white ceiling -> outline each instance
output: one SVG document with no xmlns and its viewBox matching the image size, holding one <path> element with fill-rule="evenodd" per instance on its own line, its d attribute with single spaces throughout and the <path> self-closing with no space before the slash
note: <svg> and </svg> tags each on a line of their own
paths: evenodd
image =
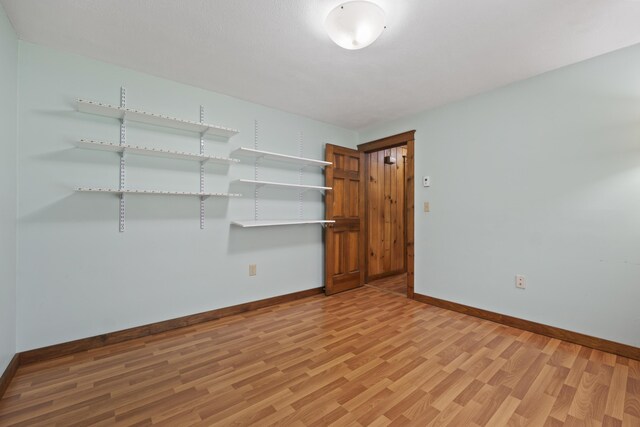
<svg viewBox="0 0 640 427">
<path fill-rule="evenodd" d="M 349 128 L 358 129 L 437 106 L 633 44 L 640 43 L 640 0 L 375 0 L 387 13 L 387 31 L 372 45 L 360 51 L 347 51 L 333 44 L 323 30 L 323 19 L 341 0 L 0 0 L 21 39 L 61 49 Z"/>
</svg>

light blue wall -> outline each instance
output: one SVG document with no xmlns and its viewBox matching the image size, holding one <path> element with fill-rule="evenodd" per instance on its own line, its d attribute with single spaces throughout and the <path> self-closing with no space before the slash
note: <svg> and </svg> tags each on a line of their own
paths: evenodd
<svg viewBox="0 0 640 427">
<path fill-rule="evenodd" d="M 0 6 L 0 147 L 2 151 L 0 158 L 0 313 L 0 374 L 4 371 L 16 351 L 16 203 L 17 199 L 16 188 L 17 95 L 18 40 L 1 4 Z"/>
<path fill-rule="evenodd" d="M 303 134 L 303 155 L 323 159 L 325 142 L 353 146 L 358 142 L 356 133 L 283 112 L 77 56 L 20 41 L 18 191 L 18 350 L 25 350 L 255 300 L 323 286 L 323 250 L 321 229 L 318 225 L 256 229 L 240 229 L 229 226 L 232 219 L 253 219 L 254 213 L 253 187 L 230 184 L 233 179 L 254 177 L 253 161 L 229 167 L 207 166 L 206 191 L 236 191 L 246 194 L 241 200 L 210 199 L 206 201 L 206 230 L 199 229 L 199 200 L 192 198 L 153 196 L 127 196 L 125 233 L 118 233 L 118 197 L 111 195 L 74 193 L 74 186 L 118 187 L 118 154 L 76 149 L 72 141 L 84 138 L 118 142 L 119 128 L 116 120 L 74 112 L 75 97 L 118 104 L 121 84 L 127 88 L 127 106 L 193 120 L 199 119 L 199 105 L 205 106 L 205 121 L 241 130 L 230 142 L 205 140 L 207 154 L 229 155 L 238 146 L 254 147 L 254 119 L 258 119 L 258 144 L 260 149 L 299 155 L 299 133 Z M 126 183 L 131 188 L 198 191 L 198 164 L 187 161 L 131 156 L 127 160 Z M 197 152 L 200 144 L 197 135 L 166 132 L 129 125 L 126 138 L 130 144 Z M 297 191 L 261 189 L 258 207 L 260 219 L 300 217 Z M 298 169 L 270 163 L 259 167 L 259 179 L 299 182 Z M 309 191 L 303 195 L 303 217 L 322 218 L 324 211 L 321 194 Z M 321 172 L 314 168 L 303 171 L 303 182 L 320 185 L 325 181 Z M 256 262 L 258 275 L 249 278 L 248 265 Z"/>
<path fill-rule="evenodd" d="M 635 46 L 549 73 L 457 103 L 363 131 L 359 136 L 362 142 L 416 128 L 415 292 L 633 345 L 640 346 L 640 128 L 640 46 Z M 524 291 L 514 288 L 514 274 L 525 274 L 529 286 Z M 422 188 L 421 177 L 430 174 L 433 183 L 431 188 Z M 431 213 L 421 211 L 424 201 L 430 201 Z"/>
<path fill-rule="evenodd" d="M 228 155 L 235 147 L 254 145 L 254 119 L 259 120 L 258 143 L 262 149 L 299 154 L 299 132 L 303 132 L 303 155 L 321 159 L 326 141 L 345 146 L 416 128 L 416 176 L 431 175 L 432 188 L 416 187 L 416 292 L 634 345 L 640 345 L 640 286 L 640 59 L 640 47 L 629 48 L 435 110 L 356 133 L 264 107 L 88 59 L 20 42 L 18 108 L 18 351 L 25 350 L 230 305 L 322 286 L 322 229 L 312 226 L 245 230 L 229 227 L 230 220 L 254 217 L 253 188 L 229 184 L 235 178 L 254 178 L 252 162 L 226 168 L 207 166 L 207 191 L 241 191 L 247 196 L 239 200 L 207 200 L 206 230 L 199 230 L 197 199 L 144 196 L 127 197 L 127 232 L 118 233 L 116 196 L 74 193 L 75 186 L 118 186 L 118 155 L 73 148 L 73 141 L 83 137 L 118 142 L 118 122 L 75 112 L 73 99 L 79 97 L 117 104 L 120 85 L 127 87 L 127 106 L 197 120 L 199 104 L 204 104 L 206 121 L 237 128 L 242 132 L 228 143 L 206 141 L 207 153 Z M 140 188 L 197 191 L 198 165 L 182 161 L 131 156 L 127 160 L 127 186 Z M 130 126 L 127 135 L 129 143 L 196 152 L 198 137 Z M 297 193 L 263 189 L 258 207 L 260 219 L 299 216 Z M 8 262 L 9 281 L 3 280 L 3 316 L 7 316 L 7 342 L 13 352 L 11 259 L 12 219 L 3 206 L 3 262 Z M 298 170 L 269 164 L 259 168 L 260 179 L 298 181 Z M 2 191 L 15 201 L 15 163 L 4 155 Z M 321 196 L 309 192 L 304 195 L 303 216 L 319 218 L 324 214 Z M 2 84 L 6 84 L 4 55 L 15 58 L 15 39 L 8 24 L 1 24 L 10 37 L 2 37 Z M 322 184 L 322 173 L 307 169 L 302 179 L 309 184 Z M 529 288 L 517 291 L 513 284 L 515 274 L 525 274 Z M 15 104 L 1 100 L 8 111 L 10 136 Z M 258 276 L 248 277 L 248 264 L 258 264 Z M 431 202 L 431 213 L 422 213 L 422 202 Z"/>
</svg>

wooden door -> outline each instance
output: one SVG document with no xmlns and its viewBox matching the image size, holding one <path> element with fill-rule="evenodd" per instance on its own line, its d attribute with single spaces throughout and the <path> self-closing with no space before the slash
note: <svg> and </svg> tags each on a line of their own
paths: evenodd
<svg viewBox="0 0 640 427">
<path fill-rule="evenodd" d="M 358 150 L 365 153 L 370 153 L 401 146 L 406 147 L 402 155 L 406 155 L 404 166 L 405 185 L 404 202 L 406 211 L 404 216 L 405 226 L 405 261 L 404 265 L 407 273 L 407 297 L 414 298 L 414 189 L 415 185 L 414 178 L 415 129 L 403 133 L 376 140 L 358 145 Z M 369 261 L 369 256 L 364 259 Z"/>
<path fill-rule="evenodd" d="M 405 172 L 406 146 L 398 146 L 390 148 L 366 153 L 365 158 L 366 192 L 365 216 L 366 254 L 366 273 L 365 280 L 368 282 L 379 278 L 406 272 L 406 231 L 405 214 L 406 210 L 405 199 Z M 395 159 L 394 163 L 384 161 L 387 156 Z"/>
<path fill-rule="evenodd" d="M 358 287 L 364 284 L 365 267 L 364 198 L 364 153 L 348 148 L 326 144 L 326 160 L 333 163 L 325 169 L 325 185 L 334 188 L 327 192 L 325 203 L 326 209 L 326 219 L 335 220 L 335 224 L 329 224 L 326 229 L 325 240 L 325 293 L 329 295 Z"/>
</svg>

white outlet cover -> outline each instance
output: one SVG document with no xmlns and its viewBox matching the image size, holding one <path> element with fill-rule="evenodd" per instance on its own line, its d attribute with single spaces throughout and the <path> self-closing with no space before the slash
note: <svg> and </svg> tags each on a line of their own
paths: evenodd
<svg viewBox="0 0 640 427">
<path fill-rule="evenodd" d="M 423 186 L 426 187 L 430 187 L 431 185 L 431 181 L 430 176 L 424 176 L 423 179 Z"/>
</svg>

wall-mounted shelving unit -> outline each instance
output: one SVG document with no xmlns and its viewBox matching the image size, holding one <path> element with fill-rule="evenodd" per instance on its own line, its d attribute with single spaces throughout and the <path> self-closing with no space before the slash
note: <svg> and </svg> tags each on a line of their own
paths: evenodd
<svg viewBox="0 0 640 427">
<path fill-rule="evenodd" d="M 237 159 L 215 156 L 203 155 L 178 151 L 157 149 L 148 147 L 135 146 L 127 144 L 123 145 L 107 142 L 81 139 L 75 143 L 79 148 L 83 148 L 103 151 L 107 151 L 120 153 L 169 158 L 197 161 L 204 163 L 211 162 L 226 164 L 233 164 L 241 162 Z"/>
<path fill-rule="evenodd" d="M 247 220 L 245 221 L 232 221 L 232 224 L 244 228 L 250 228 L 259 227 L 274 226 L 297 225 L 312 224 L 316 224 L 325 225 L 335 223 L 335 220 Z"/>
<path fill-rule="evenodd" d="M 108 104 L 82 99 L 77 99 L 76 102 L 78 111 L 117 119 L 137 122 L 152 125 L 193 132 L 206 136 L 216 136 L 225 138 L 229 138 L 239 133 L 239 131 L 234 129 L 172 117 L 128 108 L 115 106 Z"/>
<path fill-rule="evenodd" d="M 303 145 L 303 136 L 300 132 L 299 145 L 299 156 L 295 156 L 271 152 L 258 149 L 258 123 L 257 119 L 254 123 L 254 148 L 240 147 L 232 153 L 233 156 L 253 158 L 254 162 L 254 179 L 240 179 L 236 181 L 245 184 L 251 184 L 255 186 L 254 199 L 254 220 L 235 220 L 230 223 L 235 226 L 245 228 L 311 224 L 319 224 L 324 227 L 336 221 L 317 219 L 303 219 L 303 193 L 310 190 L 317 190 L 323 194 L 333 189 L 329 187 L 303 184 L 303 169 L 310 166 L 323 168 L 332 164 L 331 162 L 302 157 Z M 278 187 L 298 190 L 299 210 L 300 219 L 259 220 L 259 189 L 265 186 Z M 298 183 L 288 183 L 268 181 L 259 179 L 259 164 L 260 160 L 267 160 L 290 164 L 299 166 Z"/>
<path fill-rule="evenodd" d="M 212 193 L 202 192 L 182 192 L 172 191 L 150 190 L 141 190 L 127 189 L 123 190 L 119 189 L 101 188 L 90 188 L 80 187 L 75 190 L 81 192 L 86 192 L 109 193 L 120 195 L 125 194 L 154 195 L 177 196 L 194 196 L 206 199 L 210 197 L 241 197 L 243 194 L 235 193 L 220 193 L 216 192 Z"/>
<path fill-rule="evenodd" d="M 323 192 L 331 189 L 331 187 L 318 186 L 299 184 L 285 183 L 256 180 L 240 179 L 236 181 L 239 182 L 249 184 L 253 184 L 257 186 L 270 186 L 288 188 L 296 189 L 304 191 L 311 190 L 317 190 Z"/>
<path fill-rule="evenodd" d="M 76 99 L 76 107 L 78 111 L 117 119 L 120 123 L 120 139 L 119 144 L 82 139 L 76 142 L 77 147 L 88 149 L 116 152 L 120 154 L 120 162 L 119 185 L 117 189 L 80 187 L 75 191 L 84 192 L 109 193 L 118 195 L 120 199 L 119 212 L 119 228 L 122 233 L 125 229 L 125 195 L 195 196 L 200 198 L 200 229 L 204 228 L 205 211 L 204 200 L 210 197 L 240 197 L 242 194 L 230 193 L 217 193 L 205 192 L 205 163 L 212 162 L 230 164 L 238 163 L 239 160 L 225 157 L 205 155 L 204 148 L 204 140 L 206 136 L 228 139 L 239 133 L 237 130 L 220 126 L 204 123 L 204 108 L 200 105 L 200 121 L 197 122 L 144 111 L 126 108 L 126 90 L 123 86 L 120 91 L 120 106 L 113 105 L 81 99 Z M 125 158 L 126 154 L 133 154 L 195 161 L 199 162 L 199 192 L 182 192 L 158 190 L 144 190 L 126 189 L 125 184 Z M 150 125 L 197 133 L 199 137 L 199 154 L 131 145 L 126 143 L 126 124 L 129 120 Z"/>
<path fill-rule="evenodd" d="M 331 162 L 301 157 L 282 154 L 248 148 L 242 147 L 234 151 L 234 155 L 249 157 L 257 159 L 263 159 L 298 165 L 305 166 L 316 166 L 322 168 L 332 164 Z"/>
</svg>

